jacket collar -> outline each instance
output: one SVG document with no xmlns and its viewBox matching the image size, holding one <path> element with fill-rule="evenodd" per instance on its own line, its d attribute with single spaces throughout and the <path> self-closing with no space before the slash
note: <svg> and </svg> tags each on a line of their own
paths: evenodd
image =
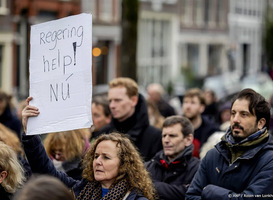
<svg viewBox="0 0 273 200">
<path fill-rule="evenodd" d="M 156 154 L 154 158 L 153 159 L 157 164 L 162 166 L 166 168 L 168 168 L 174 165 L 180 164 L 179 165 L 179 166 L 184 165 L 182 166 L 186 166 L 188 161 L 189 160 L 190 160 L 192 156 L 193 147 L 192 143 L 191 145 L 185 148 L 176 158 L 171 161 L 168 160 L 164 153 L 164 150 L 162 150 Z M 169 167 L 166 167 L 167 166 Z"/>
<path fill-rule="evenodd" d="M 248 137 L 239 142 L 236 142 L 233 137 L 231 131 L 231 127 L 229 127 L 226 132 L 226 133 L 222 138 L 222 140 L 227 142 L 229 144 L 233 146 L 234 145 L 243 145 L 243 144 L 251 142 L 257 140 L 262 135 L 267 133 L 267 129 L 265 128 L 262 129 L 252 134 Z"/>
<path fill-rule="evenodd" d="M 140 135 L 143 131 L 143 129 L 149 126 L 149 120 L 147 107 L 145 99 L 143 95 L 139 94 L 138 101 L 138 102 L 135 108 L 135 112 L 131 117 L 126 120 L 125 119 L 126 123 L 121 123 L 116 120 L 113 117 L 110 125 L 119 131 L 124 133 L 125 132 L 129 135 L 133 141 L 137 141 L 137 140 L 140 136 Z M 128 130 L 125 131 L 124 128 L 125 128 L 127 127 Z M 130 124 L 130 127 L 128 128 L 128 124 Z M 122 127 L 125 126 L 127 126 L 126 127 Z M 127 121 L 128 119 L 128 123 Z"/>
<path fill-rule="evenodd" d="M 252 158 L 262 149 L 268 148 L 273 149 L 273 141 L 272 137 L 267 131 L 265 128 L 261 130 L 258 131 L 247 138 L 237 143 L 232 140 L 232 137 L 230 127 L 222 138 L 222 141 L 220 142 L 215 146 L 217 150 L 228 162 L 232 163 L 239 159 L 250 159 Z M 261 142 L 255 144 L 255 139 L 256 141 L 259 137 L 263 137 L 263 139 L 259 141 Z M 239 154 L 235 155 L 232 153 L 238 151 L 244 151 Z"/>
</svg>

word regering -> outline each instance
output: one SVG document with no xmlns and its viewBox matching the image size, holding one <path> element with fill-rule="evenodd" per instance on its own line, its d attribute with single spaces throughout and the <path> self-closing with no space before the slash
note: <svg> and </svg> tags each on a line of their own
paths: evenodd
<svg viewBox="0 0 273 200">
<path fill-rule="evenodd" d="M 66 28 L 57 30 L 55 31 L 41 32 L 40 35 L 40 45 L 51 44 L 52 42 L 52 47 L 48 49 L 50 50 L 54 50 L 55 49 L 57 45 L 59 40 L 65 40 L 68 38 L 75 38 L 75 37 L 80 39 L 80 41 L 77 46 L 78 47 L 82 46 L 83 38 L 84 31 L 83 26 L 79 26 L 78 28 L 74 27 L 73 27 L 70 29 Z"/>
</svg>

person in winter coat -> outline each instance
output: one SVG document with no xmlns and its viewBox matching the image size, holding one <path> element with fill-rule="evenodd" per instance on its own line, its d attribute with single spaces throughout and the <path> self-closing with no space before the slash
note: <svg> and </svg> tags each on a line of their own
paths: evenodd
<svg viewBox="0 0 273 200">
<path fill-rule="evenodd" d="M 148 95 L 147 100 L 149 100 L 154 103 L 157 107 L 161 115 L 165 118 L 176 114 L 175 111 L 175 109 L 164 99 L 164 95 L 165 93 L 164 89 L 160 83 L 152 83 L 148 85 L 146 90 Z"/>
<path fill-rule="evenodd" d="M 169 200 L 177 200 L 184 199 L 187 189 L 193 178 L 198 168 L 199 164 L 199 159 L 192 156 L 193 146 L 193 127 L 190 121 L 186 117 L 178 116 L 177 115 L 166 118 L 163 124 L 162 139 L 163 146 L 163 150 L 157 153 L 155 157 L 149 162 L 145 163 L 147 168 L 151 175 L 160 199 Z"/>
<path fill-rule="evenodd" d="M 162 126 L 164 122 L 165 118 L 161 115 L 156 105 L 152 101 L 148 100 L 146 100 L 148 111 L 149 121 L 151 125 L 161 130 L 162 130 Z"/>
<path fill-rule="evenodd" d="M 193 143 L 194 147 L 193 156 L 199 158 L 200 150 L 209 137 L 211 135 L 215 132 L 220 130 L 217 124 L 208 118 L 204 116 L 202 116 L 202 114 L 205 108 L 205 101 L 204 92 L 198 88 L 192 88 L 188 90 L 187 90 L 183 98 L 182 111 L 183 109 L 183 116 L 187 117 L 191 122 L 194 128 L 194 139 Z"/>
<path fill-rule="evenodd" d="M 13 149 L 8 145 L 0 141 L 0 199 L 3 200 L 11 200 L 13 196 L 13 195 L 23 184 L 25 180 L 24 173 L 24 171 L 22 167 L 17 158 L 17 156 Z"/>
<path fill-rule="evenodd" d="M 109 103 L 106 95 L 98 95 L 93 97 L 92 102 L 91 108 L 92 112 L 93 128 L 93 134 L 95 134 L 105 126 L 110 123 L 111 119 L 111 112 L 109 107 Z"/>
<path fill-rule="evenodd" d="M 270 107 L 267 101 L 258 93 L 251 89 L 243 89 L 235 98 L 231 107 L 231 123 L 229 128 L 218 144 L 213 149 L 208 152 L 201 162 L 200 166 L 186 194 L 186 199 L 220 199 L 224 200 L 231 199 L 273 199 L 273 180 L 272 176 L 273 172 L 273 142 L 272 135 L 268 133 L 270 117 Z"/>
<path fill-rule="evenodd" d="M 133 80 L 129 78 L 120 77 L 112 80 L 109 84 L 108 98 L 110 110 L 111 110 L 112 118 L 111 122 L 101 130 L 98 135 L 104 133 L 109 133 L 115 131 L 121 132 L 129 135 L 132 142 L 136 145 L 145 161 L 150 160 L 156 153 L 162 149 L 161 136 L 161 131 L 157 129 L 149 124 L 149 120 L 146 102 L 145 98 L 140 94 L 138 92 L 138 87 L 137 83 Z"/>
<path fill-rule="evenodd" d="M 17 117 L 15 110 L 12 104 L 12 96 L 10 95 L 6 92 L 1 89 L 0 90 L 0 123 L 1 123 L 7 127 L 15 132 L 19 139 L 20 139 L 21 130 L 22 126 L 20 121 Z"/>
<path fill-rule="evenodd" d="M 153 200 L 155 197 L 155 190 L 153 187 L 152 181 L 145 167 L 142 159 L 137 150 L 130 140 L 125 134 L 113 133 L 109 134 L 102 134 L 93 142 L 91 148 L 85 156 L 83 162 L 83 171 L 82 175 L 83 179 L 81 181 L 73 179 L 63 172 L 57 171 L 49 157 L 47 155 L 39 136 L 24 136 L 22 140 L 27 157 L 33 173 L 49 174 L 58 178 L 68 187 L 71 188 L 77 200 L 101 199 L 104 200 L 149 200 Z M 22 112 L 23 120 L 22 122 L 25 133 L 28 117 L 34 117 L 39 115 L 39 111 L 36 107 L 29 105 L 29 101 L 33 98 L 29 97 L 27 100 L 28 104 Z"/>
<path fill-rule="evenodd" d="M 53 163 L 57 170 L 62 171 L 66 173 L 71 177 L 80 181 L 82 172 L 82 167 L 81 162 L 84 155 L 90 147 L 89 141 L 86 144 L 87 136 L 85 135 L 89 134 L 89 129 L 75 129 L 77 130 L 66 131 L 54 133 L 47 134 L 44 140 L 44 146 L 48 156 L 50 157 Z"/>
</svg>

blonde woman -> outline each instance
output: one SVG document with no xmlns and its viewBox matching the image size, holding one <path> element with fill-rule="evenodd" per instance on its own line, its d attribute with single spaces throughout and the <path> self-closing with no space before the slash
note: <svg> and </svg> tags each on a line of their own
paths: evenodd
<svg viewBox="0 0 273 200">
<path fill-rule="evenodd" d="M 22 156 L 23 156 L 24 153 L 19 139 L 13 131 L 4 125 L 0 123 L 0 141 L 1 141 L 8 145 L 18 154 Z"/>
<path fill-rule="evenodd" d="M 150 100 L 145 101 L 147 102 L 148 112 L 150 125 L 151 125 L 161 130 L 162 130 L 162 126 L 164 122 L 165 118 L 161 115 L 155 103 Z"/>
<path fill-rule="evenodd" d="M 0 122 L 0 141 L 6 144 L 12 148 L 16 154 L 19 161 L 21 165 L 24 169 L 26 178 L 29 178 L 31 175 L 32 174 L 31 169 L 26 159 L 25 158 L 24 152 L 20 141 L 19 140 L 19 139 L 14 132 L 2 124 Z"/>
<path fill-rule="evenodd" d="M 82 171 L 81 161 L 88 148 L 90 147 L 89 143 L 86 143 L 87 139 L 86 136 L 90 129 L 78 129 L 76 130 L 53 133 L 47 135 L 44 141 L 44 146 L 47 153 L 53 162 L 57 170 L 65 172 L 70 176 L 75 179 L 80 180 Z"/>
<path fill-rule="evenodd" d="M 13 149 L 9 146 L 2 142 L 0 142 L 0 194 L 1 200 L 11 200 L 13 195 L 16 191 L 17 189 L 21 187 L 24 182 L 25 178 L 24 177 L 24 171 L 19 162 L 17 158 L 17 156 Z"/>
</svg>

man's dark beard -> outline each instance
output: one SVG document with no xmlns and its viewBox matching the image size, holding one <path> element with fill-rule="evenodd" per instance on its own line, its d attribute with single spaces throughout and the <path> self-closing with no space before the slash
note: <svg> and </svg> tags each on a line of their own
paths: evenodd
<svg viewBox="0 0 273 200">
<path fill-rule="evenodd" d="M 236 123 L 231 127 L 233 139 L 236 141 L 234 142 L 239 142 L 243 140 L 245 138 L 239 137 L 238 138 L 236 132 L 232 131 L 235 129 L 233 128 L 238 128 L 242 130 L 243 132 L 244 130 L 245 129 L 241 126 L 239 125 L 241 124 Z"/>
</svg>

